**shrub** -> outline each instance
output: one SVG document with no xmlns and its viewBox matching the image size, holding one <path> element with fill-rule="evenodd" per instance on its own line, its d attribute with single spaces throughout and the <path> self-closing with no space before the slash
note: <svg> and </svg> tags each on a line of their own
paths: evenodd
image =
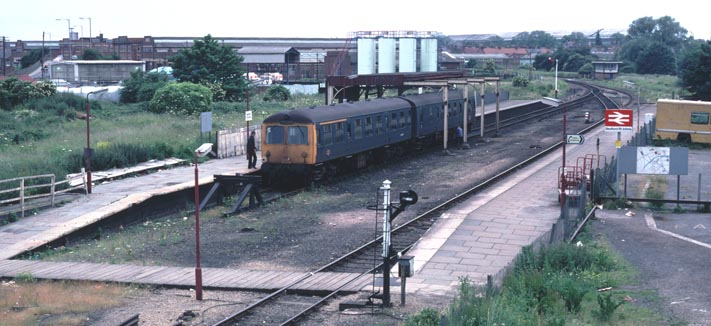
<svg viewBox="0 0 711 326">
<path fill-rule="evenodd" d="M 617 308 L 625 302 L 621 300 L 616 300 L 612 299 L 612 294 L 607 293 L 605 294 L 598 294 L 597 299 L 599 310 L 592 311 L 593 315 L 598 319 L 602 321 L 609 321 L 612 315 Z"/>
<path fill-rule="evenodd" d="M 515 87 L 527 87 L 529 84 L 529 80 L 526 78 L 521 76 L 517 76 L 513 78 L 513 83 L 511 84 Z"/>
<path fill-rule="evenodd" d="M 163 113 L 165 112 L 178 115 L 190 115 L 211 110 L 212 103 L 212 94 L 208 88 L 204 86 L 185 82 L 187 83 L 179 83 L 169 84 L 157 91 L 151 100 L 149 106 L 149 111 L 156 113 Z"/>
<path fill-rule="evenodd" d="M 0 82 L 0 109 L 8 111 L 12 110 L 17 106 L 21 104 L 26 103 L 31 100 L 45 97 L 53 95 L 56 91 L 53 85 L 47 85 L 47 83 L 37 83 L 36 85 L 29 82 L 22 81 L 14 77 L 12 77 Z"/>
<path fill-rule="evenodd" d="M 15 278 L 16 282 L 21 283 L 34 283 L 37 281 L 35 277 L 29 272 L 20 272 Z"/>
<path fill-rule="evenodd" d="M 440 315 L 438 311 L 434 309 L 430 308 L 426 308 L 418 313 L 408 318 L 405 323 L 406 326 L 440 326 Z"/>
<path fill-rule="evenodd" d="M 285 101 L 290 99 L 290 93 L 288 89 L 282 85 L 273 85 L 268 88 L 266 94 L 263 98 L 264 101 Z"/>
<path fill-rule="evenodd" d="M 151 100 L 157 91 L 167 85 L 170 81 L 169 75 L 165 73 L 147 73 L 140 71 L 132 72 L 129 79 L 123 81 L 123 87 L 120 93 L 120 101 L 123 103 L 127 103 L 146 102 Z"/>
</svg>

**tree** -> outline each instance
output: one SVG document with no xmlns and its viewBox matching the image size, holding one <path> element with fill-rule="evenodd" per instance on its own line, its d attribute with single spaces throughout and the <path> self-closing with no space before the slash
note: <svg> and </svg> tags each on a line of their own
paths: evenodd
<svg viewBox="0 0 711 326">
<path fill-rule="evenodd" d="M 658 42 L 652 42 L 640 53 L 636 61 L 637 69 L 637 73 L 644 74 L 669 74 L 671 75 L 676 74 L 676 65 L 674 52 L 672 51 L 670 47 Z"/>
<path fill-rule="evenodd" d="M 225 92 L 227 100 L 234 101 L 242 99 L 244 95 L 244 91 L 246 87 L 246 82 L 242 75 L 244 72 L 240 65 L 244 58 L 236 54 L 231 47 L 218 44 L 217 40 L 213 39 L 209 34 L 202 39 L 195 40 L 193 46 L 189 49 L 181 50 L 178 54 L 171 58 L 173 65 L 173 76 L 182 82 L 191 82 L 196 84 L 207 82 L 221 85 Z"/>
<path fill-rule="evenodd" d="M 149 111 L 156 113 L 169 113 L 177 115 L 191 115 L 196 113 L 209 111 L 212 105 L 212 95 L 208 88 L 204 86 L 186 82 L 184 83 L 172 83 L 158 90 L 149 103 Z"/>
<path fill-rule="evenodd" d="M 85 49 L 81 56 L 81 60 L 102 60 L 103 58 L 102 54 L 97 50 L 92 48 L 87 48 L 89 49 Z"/>
<path fill-rule="evenodd" d="M 44 48 L 40 49 L 34 49 L 30 51 L 31 52 L 27 54 L 22 57 L 20 62 L 21 66 L 21 68 L 26 68 L 39 61 L 43 55 L 45 55 L 49 54 L 49 49 L 47 48 Z"/>
<path fill-rule="evenodd" d="M 629 27 L 627 32 L 628 38 L 632 39 L 639 38 L 651 38 L 652 35 L 656 27 L 656 21 L 651 17 L 643 17 L 637 19 L 631 23 Z"/>
<path fill-rule="evenodd" d="M 580 51 L 576 49 L 588 49 L 587 51 L 589 54 L 589 41 L 587 37 L 583 33 L 579 32 L 574 32 L 568 35 L 564 36 L 561 40 L 562 44 L 561 46 L 565 48 L 572 49 L 577 52 Z"/>
<path fill-rule="evenodd" d="M 131 73 L 131 77 L 128 79 L 123 81 L 123 87 L 120 92 L 120 101 L 123 103 L 127 103 L 146 102 L 151 100 L 157 90 L 165 86 L 170 82 L 170 78 L 168 74 L 160 72 L 150 73 L 146 73 L 142 71 L 136 71 Z"/>
<path fill-rule="evenodd" d="M 691 93 L 693 99 L 700 100 L 711 101 L 711 41 L 707 41 L 698 45 L 694 45 L 681 60 L 679 66 L 679 76 L 682 87 Z"/>
</svg>

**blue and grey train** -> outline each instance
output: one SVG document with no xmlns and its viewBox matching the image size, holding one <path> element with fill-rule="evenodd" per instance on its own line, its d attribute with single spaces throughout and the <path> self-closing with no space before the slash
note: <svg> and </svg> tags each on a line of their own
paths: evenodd
<svg viewBox="0 0 711 326">
<path fill-rule="evenodd" d="M 442 138 L 444 126 L 444 103 L 442 93 L 428 93 L 416 95 L 401 96 L 294 109 L 273 114 L 263 121 L 261 133 L 262 175 L 271 181 L 316 181 L 343 171 L 363 168 L 375 163 L 390 159 L 397 159 L 407 152 L 418 150 Z M 464 99 L 460 90 L 450 90 L 448 97 L 448 135 L 454 136 L 456 127 L 463 125 L 464 114 Z M 469 126 L 474 118 L 474 99 L 469 97 L 467 118 Z"/>
</svg>

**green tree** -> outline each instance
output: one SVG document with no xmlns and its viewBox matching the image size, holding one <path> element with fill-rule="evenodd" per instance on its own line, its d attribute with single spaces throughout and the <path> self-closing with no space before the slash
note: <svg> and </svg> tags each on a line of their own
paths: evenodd
<svg viewBox="0 0 711 326">
<path fill-rule="evenodd" d="M 691 93 L 693 99 L 700 100 L 711 101 L 711 40 L 706 42 L 693 46 L 685 55 L 681 60 L 679 66 L 679 73 L 680 83 L 685 89 Z"/>
<path fill-rule="evenodd" d="M 637 73 L 644 74 L 667 74 L 671 75 L 676 74 L 676 65 L 674 52 L 672 51 L 670 47 L 658 42 L 652 42 L 641 52 L 637 58 L 636 64 L 637 68 Z"/>
<path fill-rule="evenodd" d="M 102 54 L 97 50 L 92 48 L 87 48 L 89 49 L 85 49 L 81 56 L 81 60 L 102 60 L 103 58 Z"/>
<path fill-rule="evenodd" d="M 202 39 L 195 40 L 193 46 L 189 49 L 181 50 L 178 54 L 171 58 L 173 65 L 173 74 L 180 82 L 191 82 L 197 84 L 207 82 L 221 85 L 225 92 L 227 100 L 234 101 L 242 99 L 244 95 L 244 91 L 246 87 L 246 82 L 242 75 L 244 72 L 240 65 L 243 61 L 243 57 L 237 55 L 233 49 L 228 46 L 221 45 L 209 34 Z"/>
<path fill-rule="evenodd" d="M 20 62 L 21 66 L 21 68 L 26 68 L 39 61 L 43 55 L 45 55 L 49 54 L 49 49 L 45 48 L 41 48 L 43 49 L 34 49 L 32 50 L 27 54 L 22 57 Z"/>
<path fill-rule="evenodd" d="M 189 115 L 209 111 L 212 105 L 212 95 L 209 89 L 204 86 L 187 82 L 182 83 L 171 83 L 160 89 L 154 95 L 149 104 L 149 111 L 156 113 L 169 113 L 177 115 Z"/>
<path fill-rule="evenodd" d="M 0 82 L 0 108 L 7 111 L 11 111 L 17 106 L 31 100 L 45 97 L 53 95 L 56 91 L 56 88 L 51 84 L 44 82 L 34 84 L 20 80 L 15 77 L 11 77 Z"/>
<path fill-rule="evenodd" d="M 570 34 L 565 36 L 561 40 L 561 46 L 564 48 L 571 49 L 576 52 L 589 52 L 589 41 L 587 37 L 583 33 L 579 32 L 574 32 Z"/>
<path fill-rule="evenodd" d="M 136 71 L 131 73 L 131 77 L 128 79 L 123 81 L 123 87 L 120 92 L 120 101 L 123 103 L 129 103 L 146 102 L 151 100 L 157 90 L 165 86 L 170 82 L 170 78 L 168 74 L 160 72 L 148 73 L 141 71 Z"/>
</svg>

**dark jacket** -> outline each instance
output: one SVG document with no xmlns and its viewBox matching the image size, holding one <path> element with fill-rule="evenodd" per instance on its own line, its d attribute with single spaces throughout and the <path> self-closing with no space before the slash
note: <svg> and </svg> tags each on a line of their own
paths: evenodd
<svg viewBox="0 0 711 326">
<path fill-rule="evenodd" d="M 253 135 L 250 135 L 247 142 L 247 152 L 250 153 L 255 153 L 256 155 L 256 149 L 255 140 Z"/>
</svg>

